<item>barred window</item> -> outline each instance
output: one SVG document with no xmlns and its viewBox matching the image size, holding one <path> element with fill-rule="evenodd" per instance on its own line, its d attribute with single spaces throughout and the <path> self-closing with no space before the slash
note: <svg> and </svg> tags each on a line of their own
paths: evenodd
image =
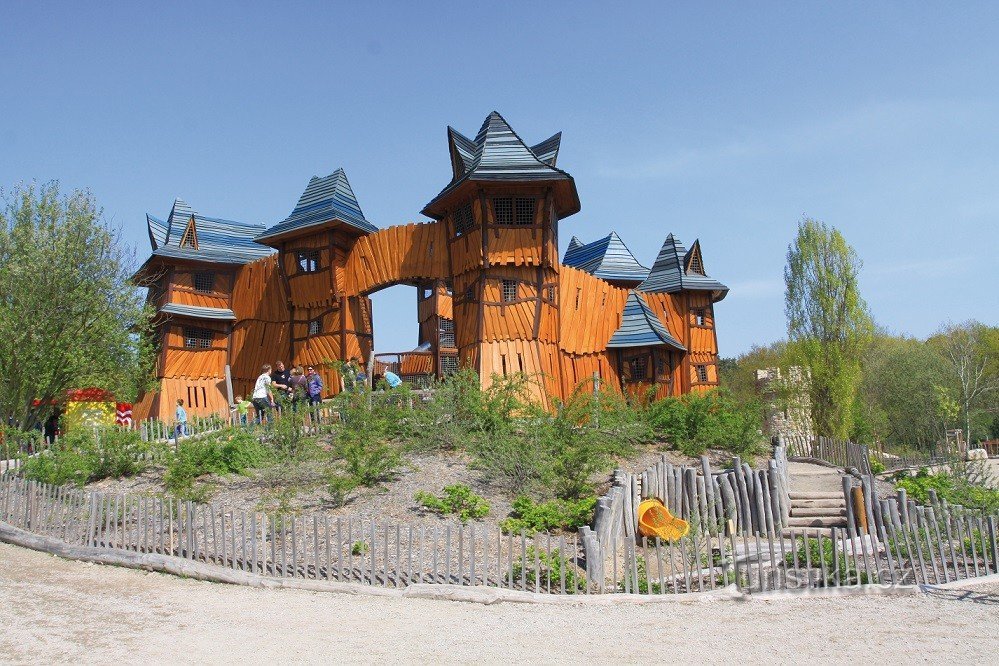
<svg viewBox="0 0 999 666">
<path fill-rule="evenodd" d="M 319 268 L 321 254 L 319 249 L 308 249 L 297 251 L 297 262 L 299 273 L 310 273 L 317 272 Z"/>
<path fill-rule="evenodd" d="M 502 300 L 505 302 L 512 302 L 517 300 L 517 281 L 505 279 L 502 282 Z"/>
<path fill-rule="evenodd" d="M 493 204 L 495 219 L 497 224 L 512 224 L 514 220 L 513 198 L 506 197 L 493 199 Z"/>
<path fill-rule="evenodd" d="M 322 334 L 322 322 L 321 318 L 317 318 L 309 321 L 308 324 L 308 335 L 312 336 Z"/>
<path fill-rule="evenodd" d="M 633 381 L 642 381 L 648 379 L 648 356 L 644 355 L 634 357 L 628 361 L 630 368 L 630 379 Z"/>
<path fill-rule="evenodd" d="M 186 348 L 203 349 L 208 349 L 212 347 L 213 341 L 213 330 L 196 327 L 184 327 L 184 345 Z"/>
<path fill-rule="evenodd" d="M 455 374 L 458 370 L 458 359 L 457 355 L 451 354 L 446 355 L 442 355 L 440 359 L 441 372 L 444 376 Z"/>
<path fill-rule="evenodd" d="M 439 323 L 439 347 L 453 348 L 456 346 L 455 327 L 453 319 L 445 318 L 440 318 Z"/>
<path fill-rule="evenodd" d="M 708 374 L 706 365 L 696 365 L 696 371 L 698 382 L 704 383 L 708 381 Z"/>
<path fill-rule="evenodd" d="M 466 290 L 464 294 L 464 299 L 467 301 L 474 301 L 474 286 L 469 286 Z"/>
<path fill-rule="evenodd" d="M 506 225 L 533 225 L 536 201 L 534 198 L 520 197 L 503 197 L 493 199 L 493 206 L 496 223 Z"/>
<path fill-rule="evenodd" d="M 556 293 L 554 286 L 547 286 L 546 289 L 546 294 L 547 300 L 553 303 L 555 302 Z"/>
<path fill-rule="evenodd" d="M 693 310 L 694 319 L 697 326 L 706 326 L 706 310 L 702 308 L 698 308 Z"/>
<path fill-rule="evenodd" d="M 474 219 L 472 211 L 472 205 L 469 203 L 457 208 L 454 212 L 455 236 L 460 237 L 469 231 L 474 225 Z"/>
<path fill-rule="evenodd" d="M 214 272 L 210 271 L 205 271 L 201 272 L 193 273 L 193 284 L 196 291 L 202 293 L 212 293 L 214 290 L 216 276 Z"/>
</svg>

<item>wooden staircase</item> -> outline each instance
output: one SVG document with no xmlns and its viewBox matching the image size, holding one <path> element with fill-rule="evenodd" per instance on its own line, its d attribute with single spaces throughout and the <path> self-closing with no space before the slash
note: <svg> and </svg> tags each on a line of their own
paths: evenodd
<svg viewBox="0 0 999 666">
<path fill-rule="evenodd" d="M 845 500 L 842 493 L 812 491 L 814 492 L 793 492 L 789 493 L 791 502 L 789 523 L 787 527 L 796 531 L 806 530 L 810 531 L 817 530 L 827 531 L 834 527 L 844 529 L 847 525 L 847 518 Z"/>
</svg>

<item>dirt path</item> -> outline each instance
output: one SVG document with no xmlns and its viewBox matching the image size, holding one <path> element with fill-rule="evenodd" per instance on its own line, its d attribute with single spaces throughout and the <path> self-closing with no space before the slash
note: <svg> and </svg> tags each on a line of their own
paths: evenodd
<svg viewBox="0 0 999 666">
<path fill-rule="evenodd" d="M 472 662 L 529 661 L 549 663 L 579 660 L 626 662 L 671 661 L 730 664 L 735 653 L 741 662 L 841 661 L 863 655 L 863 660 L 990 662 L 999 648 L 999 584 L 970 593 L 950 592 L 916 598 L 864 598 L 692 603 L 665 606 L 567 607 L 504 604 L 485 606 L 462 603 L 253 589 L 192 581 L 163 575 L 71 562 L 0 543 L 0 661 L 20 663 L 49 662 L 123 663 L 268 662 Z"/>
</svg>

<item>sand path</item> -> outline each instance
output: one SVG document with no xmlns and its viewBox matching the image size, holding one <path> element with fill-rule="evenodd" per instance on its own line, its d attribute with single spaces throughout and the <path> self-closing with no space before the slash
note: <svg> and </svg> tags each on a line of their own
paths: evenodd
<svg viewBox="0 0 999 666">
<path fill-rule="evenodd" d="M 703 663 L 730 662 L 736 653 L 741 663 L 861 660 L 991 662 L 999 648 L 999 584 L 980 586 L 973 592 L 950 591 L 916 598 L 858 598 L 686 603 L 677 605 L 596 607 L 499 604 L 491 606 L 452 602 L 251 589 L 73 562 L 0 543 L 0 660 L 7 662 L 166 663 L 223 662 L 472 662 L 529 661 L 645 662 L 662 660 Z"/>
</svg>

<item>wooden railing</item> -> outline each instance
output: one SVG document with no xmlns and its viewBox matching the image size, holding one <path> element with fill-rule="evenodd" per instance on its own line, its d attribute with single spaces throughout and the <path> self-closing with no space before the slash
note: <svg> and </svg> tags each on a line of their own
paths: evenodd
<svg viewBox="0 0 999 666">
<path fill-rule="evenodd" d="M 859 444 L 848 440 L 838 440 L 833 438 L 820 436 L 809 437 L 798 435 L 796 436 L 782 436 L 781 440 L 786 444 L 789 458 L 799 460 L 807 460 L 823 462 L 845 469 L 855 469 L 861 476 L 872 474 L 871 461 L 877 461 L 887 471 L 942 464 L 958 459 L 960 451 L 956 448 L 938 445 L 929 450 L 912 452 L 895 453 L 876 445 Z"/>
</svg>

